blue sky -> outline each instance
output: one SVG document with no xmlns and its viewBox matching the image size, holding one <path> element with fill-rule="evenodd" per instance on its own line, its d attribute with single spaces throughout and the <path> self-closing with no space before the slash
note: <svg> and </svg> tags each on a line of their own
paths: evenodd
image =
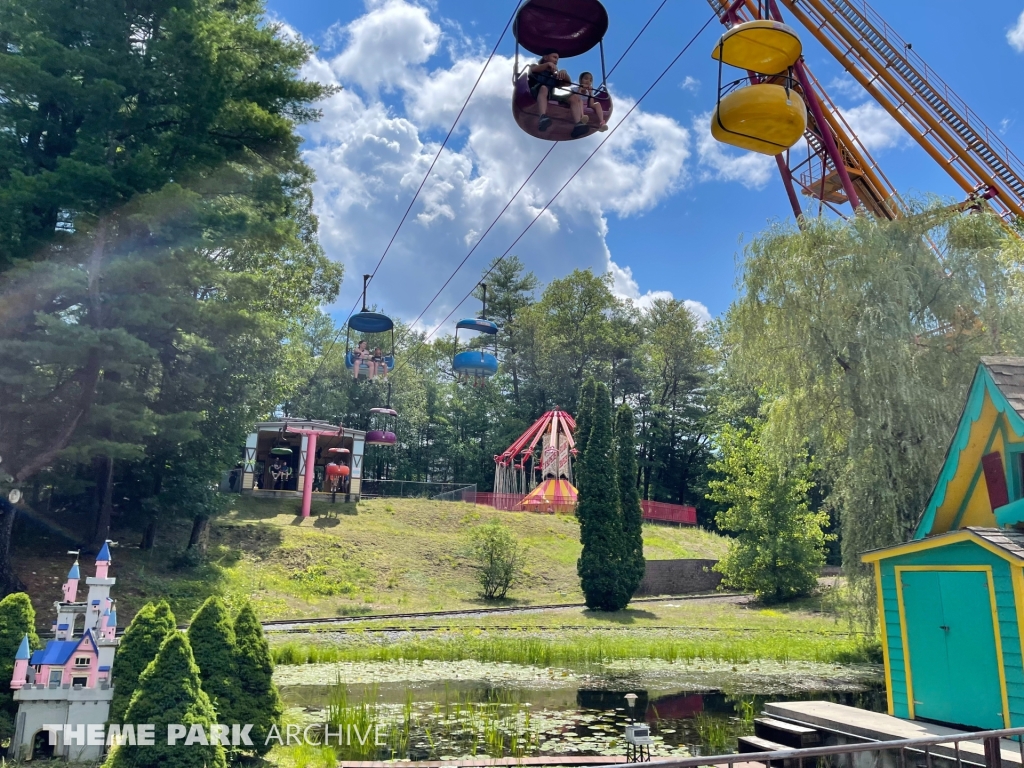
<svg viewBox="0 0 1024 768">
<path fill-rule="evenodd" d="M 745 241 L 772 221 L 790 217 L 790 210 L 772 160 L 717 147 L 706 136 L 706 114 L 713 106 L 717 69 L 709 54 L 722 29 L 715 23 L 680 61 L 514 250 L 544 281 L 580 266 L 613 271 L 617 293 L 637 299 L 670 294 L 713 316 L 725 310 L 735 294 L 736 257 Z M 318 174 L 317 203 L 325 251 L 347 267 L 347 282 L 335 311 L 344 318 L 358 291 L 362 272 L 372 270 L 515 4 L 506 0 L 346 0 L 340 4 L 297 0 L 270 0 L 271 14 L 320 48 L 306 75 L 344 87 L 325 106 L 325 119 L 307 131 L 306 156 Z M 370 301 L 408 321 L 415 318 L 550 145 L 521 133 L 512 120 L 509 105 L 513 39 L 507 33 L 467 112 L 372 285 Z M 971 15 L 958 0 L 931 0 L 926 14 L 916 4 L 876 0 L 875 8 L 1018 155 L 1024 155 L 1024 114 L 1016 75 L 1024 65 L 1024 2 L 1003 0 Z M 901 193 L 962 196 L 943 171 L 901 132 L 844 73 L 843 66 L 804 33 L 805 59 Z M 470 289 L 491 257 L 501 254 L 600 139 L 590 138 L 570 146 L 560 145 L 422 321 L 427 327 L 441 319 Z M 699 0 L 671 0 L 611 78 L 610 87 L 620 117 L 709 16 L 711 7 Z M 605 0 L 611 21 L 605 49 L 609 63 L 617 58 L 657 6 L 656 0 Z M 600 68 L 595 54 L 563 62 L 570 71 Z"/>
</svg>

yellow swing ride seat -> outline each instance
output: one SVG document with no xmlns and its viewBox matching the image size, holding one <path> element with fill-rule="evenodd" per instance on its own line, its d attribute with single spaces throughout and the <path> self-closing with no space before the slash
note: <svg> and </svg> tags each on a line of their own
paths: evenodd
<svg viewBox="0 0 1024 768">
<path fill-rule="evenodd" d="M 717 141 L 743 149 L 774 156 L 792 147 L 804 134 L 807 124 L 806 104 L 794 88 L 789 72 L 803 51 L 799 38 L 791 28 L 779 22 L 767 20 L 756 20 L 738 24 L 725 33 L 712 53 L 712 57 L 720 62 L 762 76 L 759 81 L 740 86 L 738 81 L 723 89 L 719 73 L 719 98 L 711 120 L 712 135 Z"/>
</svg>

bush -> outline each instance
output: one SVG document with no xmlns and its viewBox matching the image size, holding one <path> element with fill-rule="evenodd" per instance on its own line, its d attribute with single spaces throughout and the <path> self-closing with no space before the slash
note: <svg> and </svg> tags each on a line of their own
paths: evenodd
<svg viewBox="0 0 1024 768">
<path fill-rule="evenodd" d="M 495 520 L 490 523 L 479 526 L 472 530 L 469 552 L 485 599 L 504 599 L 509 590 L 519 582 L 523 574 L 525 550 L 510 529 Z"/>
<path fill-rule="evenodd" d="M 114 691 L 110 711 L 110 721 L 117 723 L 131 722 L 125 719 L 128 707 L 143 672 L 156 656 L 165 640 L 176 632 L 175 617 L 166 601 L 144 605 L 126 630 L 116 653 L 112 671 L 114 684 Z"/>
</svg>

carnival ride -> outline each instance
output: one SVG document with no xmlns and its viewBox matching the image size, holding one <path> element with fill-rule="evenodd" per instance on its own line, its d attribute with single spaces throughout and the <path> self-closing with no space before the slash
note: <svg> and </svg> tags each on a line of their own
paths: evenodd
<svg viewBox="0 0 1024 768">
<path fill-rule="evenodd" d="M 497 340 L 498 326 L 493 322 L 486 319 L 486 297 L 487 285 L 482 283 L 480 285 L 483 291 L 482 308 L 480 318 L 461 319 L 456 325 L 454 340 L 453 369 L 458 380 L 462 382 L 472 381 L 475 386 L 480 386 L 489 378 L 495 375 L 498 369 L 497 351 Z M 490 352 L 478 347 L 458 352 L 458 336 L 460 330 L 475 332 L 490 336 L 494 344 L 494 353 Z"/>
<path fill-rule="evenodd" d="M 609 22 L 606 10 L 598 0 L 526 0 L 517 12 L 512 29 L 516 44 L 513 74 L 512 114 L 520 128 L 533 137 L 553 141 L 564 141 L 586 137 L 598 130 L 597 112 L 586 103 L 580 104 L 586 125 L 579 125 L 573 117 L 568 99 L 573 98 L 572 88 L 581 85 L 566 77 L 559 78 L 557 73 L 549 73 L 548 82 L 539 82 L 530 71 L 531 63 L 520 69 L 519 47 L 540 57 L 556 52 L 561 59 L 582 55 L 597 46 L 600 51 L 602 83 L 593 90 L 592 98 L 599 103 L 606 121 L 612 115 L 613 103 L 607 91 L 603 41 Z M 538 91 L 539 85 L 549 85 L 545 114 L 551 119 L 550 127 L 542 127 Z"/>
<path fill-rule="evenodd" d="M 366 305 L 367 285 L 372 275 L 363 275 L 362 308 L 360 312 L 351 315 L 346 324 L 346 342 L 345 365 L 348 370 L 353 370 L 357 363 L 357 355 L 352 348 L 351 332 L 354 331 L 368 335 L 390 333 L 390 352 L 383 354 L 383 361 L 386 365 L 386 371 L 393 371 L 395 366 L 394 349 L 395 344 L 394 333 L 394 324 L 391 318 L 381 313 L 369 311 Z M 358 373 L 365 371 L 368 378 L 376 370 L 371 368 L 371 361 L 364 352 L 358 359 L 359 370 L 355 373 L 358 380 Z"/>
<path fill-rule="evenodd" d="M 573 484 L 573 462 L 577 453 L 573 438 L 576 422 L 566 411 L 555 409 L 545 413 L 501 454 L 495 457 L 494 494 L 525 494 L 525 498 L 518 502 L 517 508 L 540 512 L 571 512 L 576 509 L 577 491 Z"/>
<path fill-rule="evenodd" d="M 966 205 L 976 205 L 985 199 L 1008 224 L 1014 217 L 1024 217 L 1024 165 L 1006 145 L 886 22 L 864 0 L 707 0 L 719 19 L 732 32 L 754 23 L 785 24 L 783 9 L 815 38 L 932 159 L 940 165 L 966 194 Z M 790 149 L 774 155 L 795 216 L 803 215 L 801 196 L 817 201 L 819 206 L 842 214 L 841 205 L 848 204 L 853 211 L 862 206 L 874 216 L 891 219 L 903 217 L 910 211 L 801 56 L 792 65 L 793 88 L 807 105 L 806 152 Z M 749 67 L 748 79 L 752 85 L 772 82 L 772 77 Z"/>
</svg>

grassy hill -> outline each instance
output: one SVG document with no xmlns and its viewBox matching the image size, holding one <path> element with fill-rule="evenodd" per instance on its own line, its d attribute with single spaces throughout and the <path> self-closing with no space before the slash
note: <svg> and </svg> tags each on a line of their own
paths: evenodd
<svg viewBox="0 0 1024 768">
<path fill-rule="evenodd" d="M 582 602 L 575 568 L 579 552 L 578 525 L 573 517 L 498 511 L 468 504 L 406 499 L 383 499 L 333 507 L 331 517 L 315 515 L 331 505 L 314 506 L 314 516 L 304 521 L 296 516 L 297 502 L 236 497 L 232 511 L 212 527 L 208 563 L 198 567 L 182 565 L 180 555 L 189 534 L 185 524 L 163 529 L 158 547 L 146 553 L 129 544 L 126 537 L 114 551 L 112 573 L 118 580 L 119 618 L 123 627 L 145 601 L 167 597 L 181 622 L 210 594 L 220 594 L 233 603 L 252 598 L 264 619 L 444 610 L 488 605 L 478 598 L 474 574 L 463 554 L 470 528 L 495 518 L 508 525 L 528 548 L 528 576 L 524 585 L 510 593 L 512 604 Z M 27 583 L 41 619 L 48 623 L 70 561 L 61 537 L 51 532 L 19 537 L 14 560 L 21 578 Z M 728 546 L 725 538 L 699 529 L 646 525 L 644 532 L 646 558 L 720 557 Z M 85 558 L 85 574 L 91 573 L 91 564 Z"/>
</svg>

